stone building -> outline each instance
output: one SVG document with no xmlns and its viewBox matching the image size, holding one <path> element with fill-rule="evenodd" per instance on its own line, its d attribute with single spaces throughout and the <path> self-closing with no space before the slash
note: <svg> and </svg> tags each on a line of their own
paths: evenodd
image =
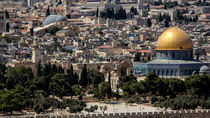
<svg viewBox="0 0 210 118">
<path fill-rule="evenodd" d="M 22 60 L 20 61 L 16 60 L 12 60 L 12 61 L 7 63 L 6 66 L 16 67 L 19 66 L 23 66 L 27 68 L 28 67 L 30 67 L 31 68 L 33 73 L 34 73 L 35 76 L 36 74 L 36 72 L 37 66 L 40 60 L 40 51 L 37 40 L 34 40 L 34 42 L 32 46 L 32 59 L 30 60 Z"/>
<path fill-rule="evenodd" d="M 173 77 L 180 78 L 194 74 L 199 72 L 200 67 L 204 65 L 208 67 L 210 66 L 210 62 L 205 62 L 193 59 L 193 51 L 192 42 L 190 38 L 187 33 L 186 33 L 182 30 L 176 27 L 173 27 L 166 30 L 166 31 L 161 34 L 157 42 L 156 51 L 156 59 L 152 61 L 147 63 L 143 63 L 135 62 L 133 64 L 133 73 L 136 74 L 140 74 L 145 75 L 151 72 L 155 72 L 158 76 L 163 77 Z"/>
</svg>

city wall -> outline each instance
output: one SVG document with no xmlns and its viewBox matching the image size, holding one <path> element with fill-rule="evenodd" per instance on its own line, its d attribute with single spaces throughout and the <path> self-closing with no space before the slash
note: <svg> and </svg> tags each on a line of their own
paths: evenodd
<svg viewBox="0 0 210 118">
<path fill-rule="evenodd" d="M 158 112 L 141 112 L 123 113 L 111 113 L 107 114 L 105 113 L 104 115 L 100 114 L 80 115 L 75 116 L 73 115 L 53 115 L 45 114 L 33 115 L 27 116 L 29 115 L 15 116 L 11 116 L 6 118 L 76 118 L 74 117 L 79 118 L 210 118 L 210 110 L 191 110 L 189 111 L 176 111 Z"/>
</svg>

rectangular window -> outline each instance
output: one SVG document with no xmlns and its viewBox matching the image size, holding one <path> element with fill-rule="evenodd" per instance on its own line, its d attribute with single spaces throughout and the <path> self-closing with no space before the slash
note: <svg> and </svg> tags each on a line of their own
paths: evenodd
<svg viewBox="0 0 210 118">
<path fill-rule="evenodd" d="M 174 51 L 172 54 L 172 57 L 175 57 Z"/>
</svg>

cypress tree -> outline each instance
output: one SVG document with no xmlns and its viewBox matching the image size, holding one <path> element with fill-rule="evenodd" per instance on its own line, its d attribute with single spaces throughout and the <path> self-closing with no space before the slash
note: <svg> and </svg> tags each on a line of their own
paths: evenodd
<svg viewBox="0 0 210 118">
<path fill-rule="evenodd" d="M 169 23 L 168 20 L 165 20 L 165 27 L 169 27 Z"/>
<path fill-rule="evenodd" d="M 7 22 L 6 25 L 6 32 L 9 32 L 10 28 L 9 22 Z"/>
<path fill-rule="evenodd" d="M 50 15 L 50 12 L 49 5 L 46 11 L 45 17 L 46 17 Z"/>
<path fill-rule="evenodd" d="M 97 6 L 96 15 L 96 17 L 100 17 L 97 15 L 99 14 L 99 10 Z"/>
<path fill-rule="evenodd" d="M 162 22 L 163 20 L 163 18 L 161 14 L 159 16 L 159 22 Z"/>
<path fill-rule="evenodd" d="M 127 18 L 126 14 L 126 10 L 124 8 L 123 10 L 123 15 L 122 19 L 126 19 Z"/>
<path fill-rule="evenodd" d="M 108 81 L 109 85 L 108 98 L 110 99 L 112 95 L 111 84 L 111 76 L 109 71 L 108 76 Z"/>
<path fill-rule="evenodd" d="M 73 65 L 70 66 L 70 70 L 69 74 L 72 79 L 74 76 L 74 74 Z"/>
<path fill-rule="evenodd" d="M 57 73 L 58 70 L 56 65 L 54 63 L 52 66 L 52 73 Z"/>
<path fill-rule="evenodd" d="M 64 73 L 64 69 L 60 66 L 58 67 L 58 71 L 56 72 L 60 73 Z"/>
<path fill-rule="evenodd" d="M 44 76 L 51 75 L 51 69 L 50 64 L 45 64 L 43 71 L 43 74 Z"/>
<path fill-rule="evenodd" d="M 5 12 L 5 17 L 8 18 L 9 18 L 9 14 L 7 10 Z"/>
<path fill-rule="evenodd" d="M 70 69 L 67 70 L 67 76 L 69 80 L 71 85 L 79 84 L 78 83 L 78 77 L 75 72 L 75 75 L 74 73 L 73 66 L 71 65 Z"/>
<path fill-rule="evenodd" d="M 116 98 L 118 101 L 119 97 L 119 85 L 117 83 L 116 89 L 117 87 L 116 94 Z"/>
<path fill-rule="evenodd" d="M 196 23 L 198 19 L 198 18 L 197 14 L 195 20 L 196 18 Z"/>
<path fill-rule="evenodd" d="M 76 72 L 75 74 L 74 72 L 74 76 L 75 84 L 78 84 L 79 77 Z"/>
<path fill-rule="evenodd" d="M 152 23 L 150 19 L 148 17 L 147 22 L 147 27 L 151 27 Z"/>
<path fill-rule="evenodd" d="M 192 18 L 190 16 L 189 21 L 192 22 Z"/>
<path fill-rule="evenodd" d="M 60 0 L 58 2 L 58 4 L 62 4 L 62 1 Z"/>
<path fill-rule="evenodd" d="M 37 67 L 37 77 L 41 77 L 42 75 L 42 69 L 41 62 L 39 60 Z"/>
<path fill-rule="evenodd" d="M 30 35 L 33 36 L 34 32 L 33 28 L 30 28 Z"/>
<path fill-rule="evenodd" d="M 140 60 L 141 55 L 138 51 L 138 53 L 136 53 L 134 58 L 134 62 L 139 62 Z"/>
<path fill-rule="evenodd" d="M 84 65 L 81 72 L 81 76 L 79 77 L 81 77 L 79 81 L 80 86 L 85 87 L 88 85 L 88 81 L 87 74 L 88 76 L 86 64 L 84 64 Z"/>
</svg>

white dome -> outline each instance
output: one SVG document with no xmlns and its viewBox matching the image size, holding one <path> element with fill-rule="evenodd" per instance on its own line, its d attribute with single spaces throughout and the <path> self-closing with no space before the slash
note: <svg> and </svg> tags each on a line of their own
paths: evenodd
<svg viewBox="0 0 210 118">
<path fill-rule="evenodd" d="M 210 68 L 207 66 L 205 65 L 200 68 L 200 72 L 209 72 L 210 70 Z"/>
<path fill-rule="evenodd" d="M 47 16 L 43 22 L 43 25 L 48 25 L 55 22 L 63 21 L 67 21 L 67 18 L 65 16 L 61 15 L 49 15 L 48 18 Z"/>
</svg>

